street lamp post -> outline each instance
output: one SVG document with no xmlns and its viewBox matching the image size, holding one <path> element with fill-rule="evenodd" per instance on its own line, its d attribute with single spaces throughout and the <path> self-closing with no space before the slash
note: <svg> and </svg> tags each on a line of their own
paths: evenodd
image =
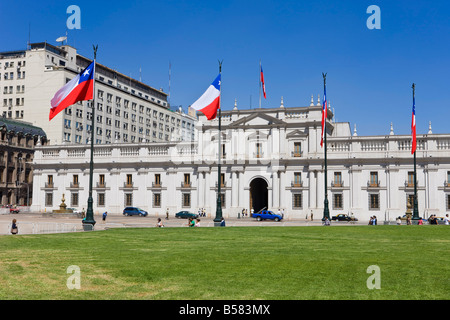
<svg viewBox="0 0 450 320">
<path fill-rule="evenodd" d="M 219 135 L 218 142 L 219 146 L 218 147 L 218 185 L 217 198 L 216 211 L 216 215 L 213 221 L 215 226 L 220 226 L 220 223 L 222 219 L 222 212 L 221 189 L 221 153 L 222 149 L 221 142 L 221 100 L 219 100 L 218 121 L 219 119 L 218 128 Z M 219 61 L 219 66 L 220 80 L 221 82 L 221 74 L 222 62 L 224 61 Z M 221 92 L 222 85 L 220 82 L 220 90 Z M 219 99 L 221 99 L 221 93 L 220 91 Z"/>
</svg>

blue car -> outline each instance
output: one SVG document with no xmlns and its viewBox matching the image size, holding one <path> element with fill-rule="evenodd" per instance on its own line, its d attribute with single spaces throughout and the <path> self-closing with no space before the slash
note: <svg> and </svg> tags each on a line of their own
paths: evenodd
<svg viewBox="0 0 450 320">
<path fill-rule="evenodd" d="M 144 216 L 144 217 L 148 215 L 148 212 L 137 207 L 126 207 L 123 211 L 123 215 L 130 216 L 135 215 Z"/>
<path fill-rule="evenodd" d="M 271 211 L 267 210 L 263 210 L 261 211 L 253 214 L 252 217 L 257 219 L 257 221 L 266 220 L 270 220 L 279 221 L 283 219 L 283 218 L 281 215 L 275 214 Z"/>
</svg>

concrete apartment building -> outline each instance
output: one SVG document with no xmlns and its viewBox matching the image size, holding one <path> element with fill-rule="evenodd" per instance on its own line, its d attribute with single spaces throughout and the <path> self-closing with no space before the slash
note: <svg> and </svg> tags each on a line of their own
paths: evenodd
<svg viewBox="0 0 450 320">
<path fill-rule="evenodd" d="M 92 101 L 84 101 L 67 108 L 49 122 L 50 101 L 57 91 L 86 67 L 92 60 L 78 54 L 76 49 L 68 45 L 55 46 L 48 43 L 31 43 L 27 50 L 0 52 L 0 99 L 1 113 L 5 118 L 25 121 L 43 129 L 47 135 L 49 144 L 86 144 L 91 137 Z M 170 110 L 166 93 L 134 79 L 97 62 L 96 66 L 95 103 L 95 125 L 94 144 L 155 142 L 190 141 L 195 139 L 195 118 L 179 110 Z"/>
</svg>

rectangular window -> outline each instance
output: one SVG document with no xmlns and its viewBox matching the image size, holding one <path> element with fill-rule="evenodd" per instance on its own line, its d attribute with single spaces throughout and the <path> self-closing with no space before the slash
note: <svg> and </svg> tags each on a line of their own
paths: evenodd
<svg viewBox="0 0 450 320">
<path fill-rule="evenodd" d="M 161 194 L 159 193 L 154 193 L 153 198 L 153 207 L 161 207 Z"/>
<path fill-rule="evenodd" d="M 262 148 L 262 144 L 260 143 L 256 143 L 256 158 L 261 158 L 263 155 Z"/>
<path fill-rule="evenodd" d="M 370 172 L 370 186 L 374 187 L 378 187 L 379 186 L 378 179 L 378 173 L 376 172 Z"/>
<path fill-rule="evenodd" d="M 104 187 L 105 185 L 105 176 L 104 174 L 100 174 L 99 177 L 99 185 L 100 187 Z"/>
<path fill-rule="evenodd" d="M 78 207 L 79 203 L 79 194 L 77 193 L 71 193 L 71 206 L 74 207 Z"/>
<path fill-rule="evenodd" d="M 334 178 L 333 185 L 336 187 L 341 187 L 342 185 L 342 176 L 341 172 L 334 172 Z"/>
<path fill-rule="evenodd" d="M 379 194 L 369 194 L 369 210 L 378 210 L 380 209 Z"/>
<path fill-rule="evenodd" d="M 97 196 L 97 205 L 102 207 L 105 206 L 105 193 L 98 193 Z"/>
<path fill-rule="evenodd" d="M 161 175 L 159 174 L 155 174 L 155 177 L 154 186 L 158 187 L 161 186 Z"/>
<path fill-rule="evenodd" d="M 127 174 L 126 179 L 126 185 L 127 187 L 131 187 L 133 184 L 132 178 L 132 174 Z"/>
<path fill-rule="evenodd" d="M 338 210 L 339 210 L 343 209 L 343 195 L 339 193 L 340 194 L 333 194 L 333 209 Z"/>
<path fill-rule="evenodd" d="M 53 193 L 46 193 L 45 196 L 45 206 L 48 207 L 52 207 L 53 205 Z"/>
<path fill-rule="evenodd" d="M 53 175 L 48 175 L 47 178 L 47 183 L 46 187 L 53 188 Z"/>
<path fill-rule="evenodd" d="M 182 196 L 182 207 L 189 207 L 191 206 L 190 202 L 191 200 L 190 196 L 190 193 L 183 193 Z"/>
<path fill-rule="evenodd" d="M 300 193 L 295 193 L 297 194 L 293 194 L 293 209 L 301 209 L 302 207 L 302 194 Z"/>
<path fill-rule="evenodd" d="M 133 204 L 133 197 L 132 193 L 126 193 L 125 196 L 125 206 L 132 206 Z"/>
<path fill-rule="evenodd" d="M 294 149 L 293 156 L 296 157 L 301 157 L 302 152 L 301 149 L 301 143 L 299 142 L 294 142 Z"/>
<path fill-rule="evenodd" d="M 190 187 L 190 174 L 184 174 L 184 187 Z"/>
<path fill-rule="evenodd" d="M 408 177 L 407 186 L 409 187 L 413 187 L 414 185 L 414 172 L 408 172 Z"/>
<path fill-rule="evenodd" d="M 301 172 L 294 172 L 294 179 L 293 186 L 296 187 L 301 187 L 302 185 Z"/>
<path fill-rule="evenodd" d="M 78 187 L 79 184 L 78 175 L 75 175 L 74 173 L 73 178 L 73 187 Z"/>
<path fill-rule="evenodd" d="M 447 194 L 446 197 L 446 210 L 449 211 L 450 211 L 450 194 Z"/>
</svg>

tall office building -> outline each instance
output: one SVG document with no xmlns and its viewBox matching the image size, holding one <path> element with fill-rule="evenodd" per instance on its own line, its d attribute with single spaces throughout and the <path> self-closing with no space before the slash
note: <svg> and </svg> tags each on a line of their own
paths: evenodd
<svg viewBox="0 0 450 320">
<path fill-rule="evenodd" d="M 55 46 L 44 42 L 30 44 L 27 50 L 0 52 L 0 97 L 1 113 L 5 118 L 23 120 L 41 128 L 46 132 L 49 144 L 87 144 L 91 136 L 92 107 L 95 108 L 95 130 L 94 134 L 95 144 L 183 141 L 195 140 L 195 118 L 183 112 L 181 108 L 171 110 L 167 100 L 168 94 L 101 64 L 96 63 L 95 105 L 90 101 L 80 102 L 67 108 L 49 122 L 50 101 L 57 91 L 86 67 L 92 60 L 78 54 L 76 49 L 68 45 Z"/>
</svg>

